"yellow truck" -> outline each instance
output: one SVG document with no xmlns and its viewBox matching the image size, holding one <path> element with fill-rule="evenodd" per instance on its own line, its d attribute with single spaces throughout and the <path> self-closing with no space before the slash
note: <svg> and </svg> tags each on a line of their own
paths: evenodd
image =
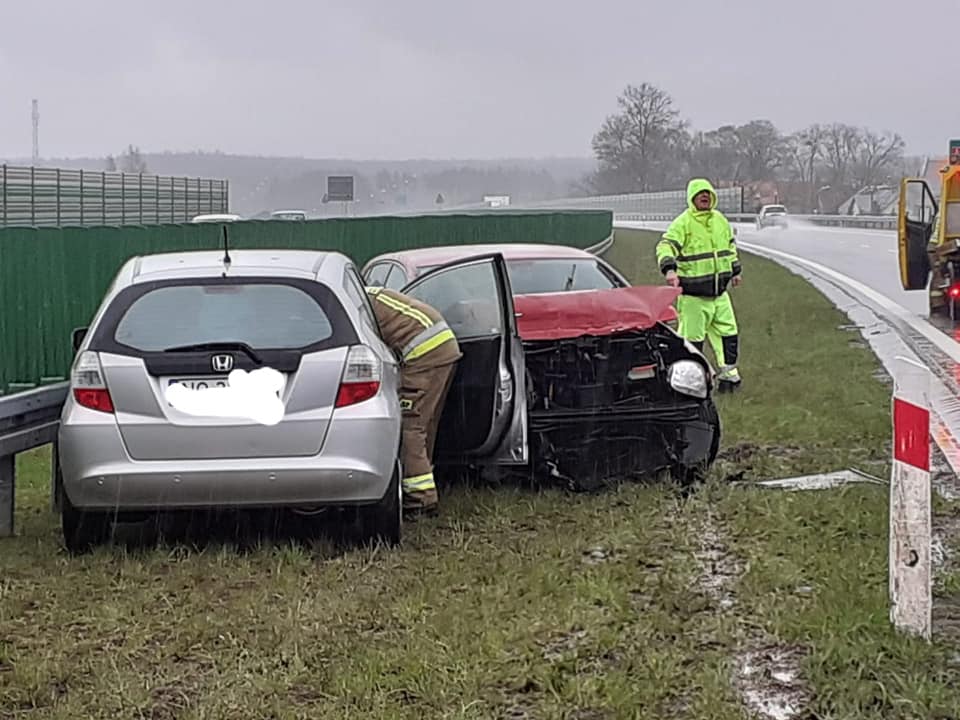
<svg viewBox="0 0 960 720">
<path fill-rule="evenodd" d="M 927 179 L 906 178 L 901 181 L 899 204 L 898 233 L 899 267 L 902 287 L 906 291 L 928 290 L 930 316 L 945 315 L 955 322 L 960 308 L 960 140 L 951 140 L 947 164 L 940 171 L 941 179 L 939 189 L 932 189 Z"/>
</svg>

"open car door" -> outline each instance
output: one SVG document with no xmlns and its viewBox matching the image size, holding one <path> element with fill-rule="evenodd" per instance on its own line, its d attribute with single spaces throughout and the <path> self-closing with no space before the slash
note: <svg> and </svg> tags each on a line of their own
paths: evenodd
<svg viewBox="0 0 960 720">
<path fill-rule="evenodd" d="M 498 253 L 474 256 L 437 267 L 405 286 L 401 292 L 428 304 L 441 313 L 455 335 L 462 353 L 441 417 L 435 446 L 437 461 L 449 464 L 463 463 L 522 465 L 528 461 L 527 419 L 524 351 L 518 332 L 511 287 L 504 257 Z"/>
<path fill-rule="evenodd" d="M 926 288 L 930 271 L 930 262 L 927 248 L 933 231 L 935 218 L 937 211 L 937 204 L 926 180 L 906 178 L 901 181 L 898 214 L 898 243 L 900 278 L 904 290 L 921 290 Z"/>
</svg>

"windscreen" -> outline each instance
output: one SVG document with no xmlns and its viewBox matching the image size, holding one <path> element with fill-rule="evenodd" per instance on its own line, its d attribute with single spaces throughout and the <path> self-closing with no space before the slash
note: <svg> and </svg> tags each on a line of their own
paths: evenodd
<svg viewBox="0 0 960 720">
<path fill-rule="evenodd" d="M 163 287 L 150 291 L 133 301 L 118 322 L 114 334 L 116 342 L 143 352 L 157 352 L 172 348 L 202 344 L 231 342 L 244 343 L 255 349 L 295 350 L 326 340 L 333 334 L 333 328 L 329 318 L 317 301 L 301 289 L 289 285 L 261 283 L 257 284 L 207 285 L 180 285 Z"/>
<path fill-rule="evenodd" d="M 506 262 L 513 292 L 517 294 L 531 294 L 581 290 L 608 289 L 619 286 L 614 279 L 602 270 L 596 261 L 588 259 L 538 259 L 534 260 L 511 260 Z"/>
<path fill-rule="evenodd" d="M 769 206 L 766 212 L 769 214 L 782 214 L 786 213 L 785 207 L 781 206 Z"/>
<path fill-rule="evenodd" d="M 622 285 L 601 269 L 596 261 L 589 259 L 515 259 L 506 261 L 508 272 L 513 293 L 517 295 L 568 291 L 617 288 Z M 435 265 L 418 268 L 419 274 L 424 274 L 440 266 Z"/>
</svg>

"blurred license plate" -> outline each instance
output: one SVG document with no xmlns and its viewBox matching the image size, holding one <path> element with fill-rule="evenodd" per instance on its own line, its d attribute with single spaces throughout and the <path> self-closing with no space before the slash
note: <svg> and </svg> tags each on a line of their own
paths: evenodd
<svg viewBox="0 0 960 720">
<path fill-rule="evenodd" d="M 197 390 L 212 388 L 221 388 L 228 387 L 228 382 L 226 377 L 194 377 L 190 378 L 169 378 L 166 385 L 169 387 L 175 384 L 181 384 L 190 389 Z"/>
</svg>

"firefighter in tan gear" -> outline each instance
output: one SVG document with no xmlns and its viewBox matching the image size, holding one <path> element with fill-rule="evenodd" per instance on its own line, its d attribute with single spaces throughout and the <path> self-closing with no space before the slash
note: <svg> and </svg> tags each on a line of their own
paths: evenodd
<svg viewBox="0 0 960 720">
<path fill-rule="evenodd" d="M 410 511 L 431 511 L 436 509 L 438 500 L 432 462 L 435 440 L 442 411 L 461 353 L 455 336 L 439 312 L 424 303 L 390 289 L 368 287 L 383 341 L 401 358 L 400 398 L 402 413 L 402 452 L 404 509 Z"/>
</svg>

